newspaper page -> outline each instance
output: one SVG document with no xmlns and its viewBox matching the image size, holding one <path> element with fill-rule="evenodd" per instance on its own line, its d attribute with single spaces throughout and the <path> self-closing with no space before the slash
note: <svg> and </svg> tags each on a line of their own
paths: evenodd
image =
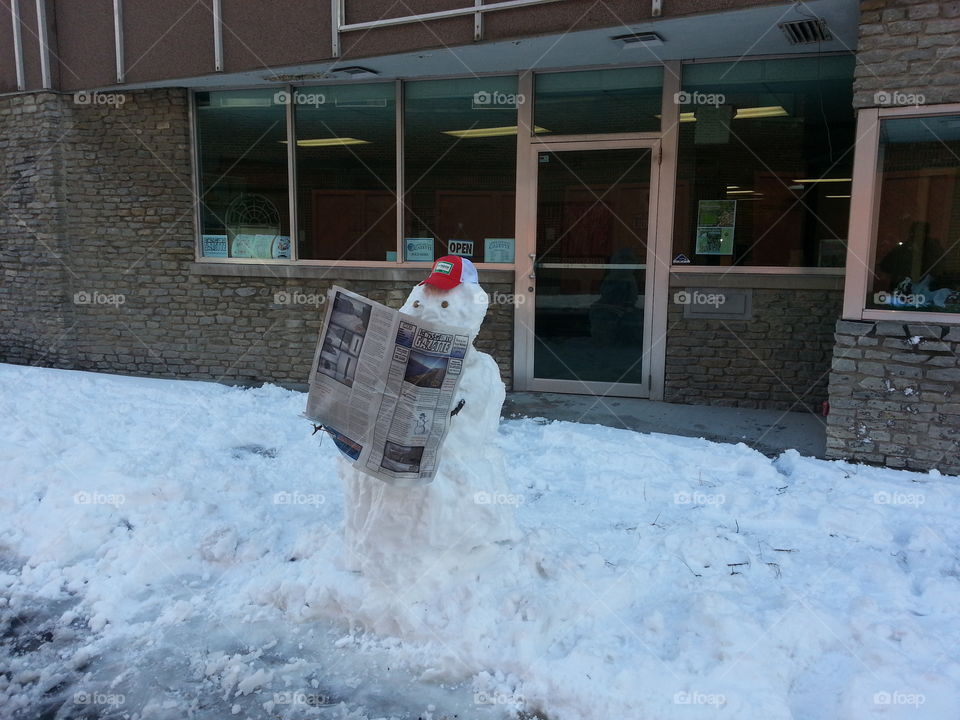
<svg viewBox="0 0 960 720">
<path fill-rule="evenodd" d="M 325 428 L 341 451 L 363 472 L 396 486 L 415 486 L 431 482 L 436 474 L 440 448 L 450 423 L 450 413 L 470 342 L 465 330 L 425 322 L 334 285 L 327 295 L 327 308 L 310 375 L 306 417 Z"/>
</svg>

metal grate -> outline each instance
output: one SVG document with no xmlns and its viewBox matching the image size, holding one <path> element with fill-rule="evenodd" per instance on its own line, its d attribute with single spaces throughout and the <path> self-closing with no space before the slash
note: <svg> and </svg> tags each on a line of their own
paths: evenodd
<svg viewBox="0 0 960 720">
<path fill-rule="evenodd" d="M 779 23 L 779 26 L 786 36 L 791 45 L 800 45 L 817 43 L 833 39 L 825 20 L 818 18 Z"/>
</svg>

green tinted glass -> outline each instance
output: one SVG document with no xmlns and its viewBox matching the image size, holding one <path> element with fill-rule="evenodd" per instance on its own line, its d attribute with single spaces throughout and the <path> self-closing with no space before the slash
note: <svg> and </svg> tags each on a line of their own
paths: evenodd
<svg viewBox="0 0 960 720">
<path fill-rule="evenodd" d="M 844 265 L 850 201 L 855 121 L 852 102 L 853 56 L 826 57 L 686 65 L 683 69 L 682 90 L 674 100 L 681 106 L 673 254 L 700 265 L 809 266 L 831 267 Z"/>
<path fill-rule="evenodd" d="M 651 67 L 541 74 L 535 76 L 534 118 L 538 134 L 588 134 L 660 131 L 660 122 L 663 67 Z"/>
<path fill-rule="evenodd" d="M 226 257 L 276 259 L 291 257 L 287 166 L 285 106 L 274 90 L 241 90 L 196 93 L 198 150 L 201 200 L 201 252 L 204 257 Z"/>
</svg>

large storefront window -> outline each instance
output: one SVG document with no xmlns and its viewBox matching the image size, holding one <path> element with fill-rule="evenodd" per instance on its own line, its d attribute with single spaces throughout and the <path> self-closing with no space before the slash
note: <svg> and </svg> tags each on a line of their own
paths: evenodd
<svg viewBox="0 0 960 720">
<path fill-rule="evenodd" d="M 201 254 L 208 258 L 282 259 L 291 257 L 286 139 L 287 135 L 285 107 L 275 102 L 275 90 L 199 92 L 196 97 L 201 203 Z"/>
<path fill-rule="evenodd" d="M 885 119 L 880 125 L 879 188 L 879 211 L 872 281 L 866 304 L 867 308 L 960 313 L 960 165 L 960 115 Z"/>
<path fill-rule="evenodd" d="M 539 74 L 535 76 L 534 121 L 536 135 L 593 134 L 638 132 L 658 132 L 661 128 L 661 106 L 663 67 L 649 67 Z"/>
<path fill-rule="evenodd" d="M 515 206 L 517 107 L 527 99 L 518 96 L 517 77 L 476 78 L 412 82 L 405 85 L 404 148 L 405 215 L 403 244 L 405 260 L 429 262 L 445 254 L 459 254 L 478 262 L 513 262 L 515 250 L 514 216 Z"/>
<path fill-rule="evenodd" d="M 301 259 L 396 261 L 396 125 L 395 86 L 392 82 L 362 85 L 306 87 L 296 89 L 287 95 L 294 108 L 296 139 L 296 173 L 299 249 Z"/>
<path fill-rule="evenodd" d="M 851 55 L 826 57 L 686 65 L 683 69 L 682 90 L 676 99 L 681 106 L 674 236 L 674 263 L 721 266 L 772 266 L 839 267 L 845 263 L 855 131 L 852 91 L 854 61 Z"/>
</svg>

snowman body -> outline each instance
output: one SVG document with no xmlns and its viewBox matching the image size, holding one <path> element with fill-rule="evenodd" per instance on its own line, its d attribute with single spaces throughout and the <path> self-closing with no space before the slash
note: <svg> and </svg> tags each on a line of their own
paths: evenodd
<svg viewBox="0 0 960 720">
<path fill-rule="evenodd" d="M 476 566 L 498 543 L 515 539 L 517 532 L 507 490 L 504 461 L 496 441 L 505 390 L 495 359 L 471 346 L 485 317 L 488 298 L 477 283 L 463 283 L 450 290 L 440 290 L 428 285 L 416 285 L 401 310 L 419 318 L 469 330 L 471 345 L 465 357 L 454 408 L 462 400 L 462 407 L 450 420 L 447 436 L 442 444 L 436 478 L 426 486 L 396 487 L 363 473 L 341 458 L 340 474 L 345 486 L 345 537 L 347 567 L 386 582 L 420 581 L 428 571 L 448 575 Z"/>
</svg>

